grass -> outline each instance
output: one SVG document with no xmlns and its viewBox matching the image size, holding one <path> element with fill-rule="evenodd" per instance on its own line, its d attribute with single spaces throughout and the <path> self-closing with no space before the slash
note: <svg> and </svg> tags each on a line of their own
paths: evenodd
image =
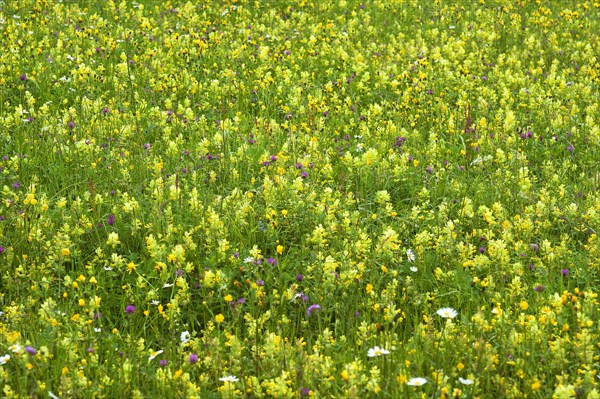
<svg viewBox="0 0 600 399">
<path fill-rule="evenodd" d="M 481 2 L 477 3 L 363 2 L 210 2 L 202 5 L 180 2 L 31 2 L 0 2 L 0 178 L 0 384 L 4 397 L 285 398 L 375 397 L 380 398 L 598 398 L 598 230 L 600 222 L 598 3 Z"/>
</svg>

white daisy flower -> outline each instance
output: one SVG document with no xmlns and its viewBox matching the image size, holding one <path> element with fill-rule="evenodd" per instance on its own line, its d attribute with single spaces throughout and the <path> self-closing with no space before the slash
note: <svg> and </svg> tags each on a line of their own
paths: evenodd
<svg viewBox="0 0 600 399">
<path fill-rule="evenodd" d="M 390 352 L 387 350 L 386 349 L 376 346 L 374 347 L 369 349 L 367 354 L 369 358 L 370 357 L 375 357 L 389 354 Z"/>
<path fill-rule="evenodd" d="M 229 376 L 226 376 L 218 379 L 223 382 L 233 383 L 239 381 L 239 379 L 235 376 L 231 375 L 227 375 Z"/>
<path fill-rule="evenodd" d="M 457 311 L 452 308 L 446 307 L 448 308 L 442 308 L 438 310 L 437 311 L 436 313 L 443 318 L 448 318 L 452 319 L 456 317 L 457 315 Z"/>
<path fill-rule="evenodd" d="M 471 385 L 475 382 L 471 379 L 464 379 L 460 377 L 459 378 L 459 382 L 464 385 Z"/>
<path fill-rule="evenodd" d="M 407 385 L 412 386 L 421 386 L 427 383 L 427 380 L 424 378 L 420 377 L 416 377 L 414 378 L 410 378 L 412 379 L 408 380 Z"/>
<path fill-rule="evenodd" d="M 187 331 L 183 331 L 180 336 L 180 339 L 183 344 L 184 344 L 188 343 L 191 339 L 191 334 Z"/>
<path fill-rule="evenodd" d="M 149 362 L 151 361 L 159 355 L 163 353 L 165 351 L 163 350 L 159 350 L 154 352 L 149 356 Z"/>
</svg>

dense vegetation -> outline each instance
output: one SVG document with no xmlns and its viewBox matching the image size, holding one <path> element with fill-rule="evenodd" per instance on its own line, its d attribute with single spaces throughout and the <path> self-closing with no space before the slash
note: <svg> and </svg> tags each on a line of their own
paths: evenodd
<svg viewBox="0 0 600 399">
<path fill-rule="evenodd" d="M 0 2 L 0 385 L 1 397 L 134 398 L 599 398 L 598 377 L 599 352 L 600 188 L 600 6 L 598 2 L 483 1 L 479 2 L 347 1 L 178 1 L 4 1 Z"/>
</svg>

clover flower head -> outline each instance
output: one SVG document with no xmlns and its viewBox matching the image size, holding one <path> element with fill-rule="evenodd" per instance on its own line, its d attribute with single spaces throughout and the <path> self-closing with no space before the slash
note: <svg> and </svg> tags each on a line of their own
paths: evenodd
<svg viewBox="0 0 600 399">
<path fill-rule="evenodd" d="M 321 306 L 317 304 L 313 304 L 308 307 L 306 313 L 308 317 L 310 317 L 312 313 L 320 310 L 321 308 Z"/>
</svg>

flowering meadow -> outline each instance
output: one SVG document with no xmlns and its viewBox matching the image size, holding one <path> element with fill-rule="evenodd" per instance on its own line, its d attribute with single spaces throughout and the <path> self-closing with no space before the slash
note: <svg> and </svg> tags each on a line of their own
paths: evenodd
<svg viewBox="0 0 600 399">
<path fill-rule="evenodd" d="M 173 1 L 2 0 L 0 4 L 0 397 L 16 398 L 600 398 L 600 243 L 600 5 L 599 1 L 400 1 L 396 0 Z"/>
</svg>

